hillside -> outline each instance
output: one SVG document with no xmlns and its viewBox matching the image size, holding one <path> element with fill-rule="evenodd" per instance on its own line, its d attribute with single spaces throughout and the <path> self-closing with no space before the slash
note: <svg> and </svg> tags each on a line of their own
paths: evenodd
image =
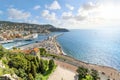
<svg viewBox="0 0 120 80">
<path fill-rule="evenodd" d="M 63 28 L 57 28 L 52 25 L 48 24 L 42 25 L 37 24 L 23 23 L 14 22 L 6 21 L 0 21 L 0 30 L 11 30 L 24 31 L 30 31 L 32 33 L 43 33 L 56 32 L 68 32 L 68 30 Z"/>
</svg>

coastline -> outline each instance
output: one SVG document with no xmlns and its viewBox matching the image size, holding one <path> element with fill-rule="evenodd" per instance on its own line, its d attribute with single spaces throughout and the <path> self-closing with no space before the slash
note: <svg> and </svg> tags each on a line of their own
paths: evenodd
<svg viewBox="0 0 120 80">
<path fill-rule="evenodd" d="M 74 66 L 74 70 L 71 71 L 76 71 L 77 67 L 81 66 L 85 67 L 89 69 L 94 69 L 98 71 L 100 73 L 107 76 L 109 78 L 115 80 L 120 80 L 120 72 L 116 69 L 108 66 L 104 66 L 96 64 L 93 64 L 81 61 L 69 56 L 65 53 L 64 52 L 62 49 L 61 45 L 57 42 L 59 41 L 56 41 L 57 44 L 56 44 L 59 48 L 60 52 L 61 50 L 62 55 L 59 56 L 64 56 L 65 58 L 69 58 L 70 61 L 68 62 L 72 62 L 70 64 Z M 64 62 L 65 61 L 61 62 L 64 63 Z M 75 68 L 76 66 L 76 70 Z M 76 64 L 73 64 L 74 63 Z M 59 65 L 59 64 L 58 63 L 58 65 Z"/>
<path fill-rule="evenodd" d="M 51 45 L 55 46 L 54 50 L 55 49 L 56 49 L 53 54 L 63 57 L 65 60 L 66 58 L 66 61 L 62 60 L 60 60 L 58 61 L 57 59 L 56 63 L 57 64 L 59 65 L 57 62 L 61 63 L 61 65 L 66 66 L 64 64 L 70 65 L 66 67 L 73 71 L 75 72 L 77 68 L 77 67 L 81 66 L 85 67 L 89 69 L 94 69 L 98 71 L 99 73 L 103 74 L 111 79 L 116 80 L 120 80 L 120 72 L 117 70 L 111 67 L 104 66 L 95 64 L 87 63 L 76 59 L 65 54 L 63 50 L 62 49 L 62 48 L 59 43 L 58 43 L 56 39 L 58 36 L 59 35 L 54 35 L 56 36 L 50 37 L 46 40 L 44 40 L 40 42 L 27 45 L 20 48 L 21 49 L 25 49 L 30 48 L 37 47 L 41 48 L 39 47 L 44 47 L 45 49 L 46 45 L 48 48 L 48 44 Z M 74 67 L 74 69 L 71 67 L 69 68 L 69 66 L 72 66 Z M 50 53 L 52 52 L 47 51 Z M 49 47 L 51 47 L 50 45 Z"/>
</svg>

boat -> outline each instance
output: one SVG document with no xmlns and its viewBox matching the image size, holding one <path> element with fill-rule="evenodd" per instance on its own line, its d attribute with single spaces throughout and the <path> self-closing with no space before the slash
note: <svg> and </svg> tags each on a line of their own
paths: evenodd
<svg viewBox="0 0 120 80">
<path fill-rule="evenodd" d="M 34 39 L 38 37 L 38 34 L 36 33 L 32 35 Z"/>
<path fill-rule="evenodd" d="M 33 36 L 32 37 L 27 39 L 24 40 L 26 41 L 31 41 L 37 38 L 38 36 L 38 34 L 36 33 L 31 35 Z"/>
</svg>

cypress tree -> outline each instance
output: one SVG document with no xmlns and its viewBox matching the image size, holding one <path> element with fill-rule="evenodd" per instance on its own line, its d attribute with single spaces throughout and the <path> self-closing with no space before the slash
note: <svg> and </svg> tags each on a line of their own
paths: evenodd
<svg viewBox="0 0 120 80">
<path fill-rule="evenodd" d="M 34 78 L 36 77 L 36 68 L 33 62 L 31 64 L 31 73 Z"/>
<path fill-rule="evenodd" d="M 49 69 L 53 69 L 53 68 L 55 64 L 53 59 L 52 59 L 50 60 L 49 61 Z"/>
<path fill-rule="evenodd" d="M 28 80 L 34 80 L 34 79 L 31 73 L 29 73 L 28 76 Z"/>
</svg>

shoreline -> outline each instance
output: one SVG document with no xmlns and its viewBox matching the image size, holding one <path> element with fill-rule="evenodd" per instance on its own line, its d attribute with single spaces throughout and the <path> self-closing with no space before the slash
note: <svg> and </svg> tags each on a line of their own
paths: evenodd
<svg viewBox="0 0 120 80">
<path fill-rule="evenodd" d="M 120 72 L 117 70 L 111 67 L 99 65 L 87 63 L 79 60 L 77 60 L 69 56 L 63 55 L 59 55 L 55 54 L 55 55 L 63 58 L 59 59 L 61 58 L 57 59 L 59 58 L 54 58 L 55 63 L 60 66 L 68 70 L 75 72 L 77 75 L 77 72 L 76 71 L 79 66 L 84 67 L 88 69 L 93 69 L 98 71 L 98 73 L 103 75 L 104 76 L 108 77 L 108 79 L 113 80 L 120 80 Z M 45 58 L 51 59 L 53 57 L 42 57 Z"/>
<path fill-rule="evenodd" d="M 94 69 L 101 73 L 105 75 L 111 79 L 120 80 L 120 72 L 116 69 L 108 66 L 104 66 L 95 64 L 88 63 L 81 61 L 69 56 L 65 55 L 63 55 L 66 59 L 67 57 L 71 65 L 75 66 L 79 66 L 77 67 L 81 66 L 85 67 L 89 69 Z"/>
<path fill-rule="evenodd" d="M 98 64 L 94 64 L 86 62 L 76 59 L 73 57 L 69 56 L 65 53 L 64 52 L 61 46 L 57 40 L 56 41 L 58 47 L 59 45 L 59 49 L 61 52 L 63 54 L 59 56 L 65 56 L 65 57 L 70 59 L 69 63 L 70 61 L 72 64 L 71 65 L 79 67 L 82 63 L 84 65 L 81 65 L 89 69 L 94 69 L 98 71 L 100 73 L 105 75 L 111 79 L 116 80 L 120 80 L 120 71 L 112 67 L 100 65 Z M 64 63 L 64 62 L 63 61 L 63 63 Z M 75 63 L 77 64 L 74 64 Z M 80 65 L 79 66 L 79 64 L 80 64 Z"/>
</svg>

